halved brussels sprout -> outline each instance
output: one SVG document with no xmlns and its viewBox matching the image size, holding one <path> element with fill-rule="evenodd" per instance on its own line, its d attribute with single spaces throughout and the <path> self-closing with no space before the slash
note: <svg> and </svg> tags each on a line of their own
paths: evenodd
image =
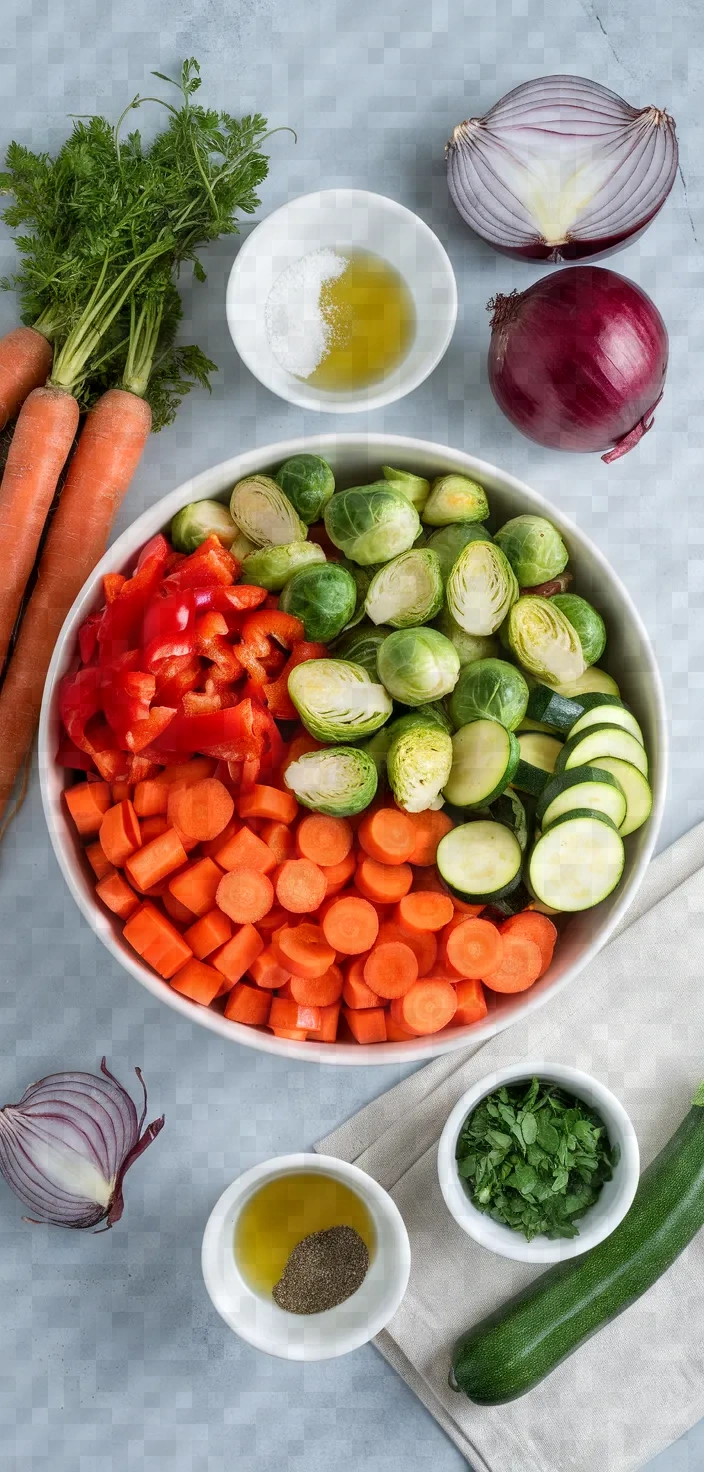
<svg viewBox="0 0 704 1472">
<path fill-rule="evenodd" d="M 446 601 L 450 613 L 465 632 L 476 635 L 490 635 L 496 632 L 519 595 L 519 587 L 511 566 L 502 551 L 491 542 L 474 541 L 468 544 L 460 554 L 451 570 L 446 589 Z"/>
<path fill-rule="evenodd" d="M 385 562 L 410 548 L 421 530 L 417 511 L 408 499 L 384 480 L 365 487 L 354 487 L 335 494 L 325 508 L 324 517 L 326 530 L 332 542 L 351 560 L 364 566 Z"/>
<path fill-rule="evenodd" d="M 528 703 L 529 689 L 525 678 L 515 666 L 500 659 L 492 658 L 478 661 L 465 667 L 461 672 L 456 686 L 448 702 L 449 714 L 455 729 L 474 721 L 485 718 L 493 720 L 510 730 L 515 730 L 525 715 Z"/>
<path fill-rule="evenodd" d="M 393 628 L 400 629 L 425 623 L 436 615 L 443 602 L 443 584 L 438 556 L 432 551 L 424 547 L 408 550 L 380 568 L 370 582 L 365 603 L 366 615 L 376 624 L 388 624 Z"/>
<path fill-rule="evenodd" d="M 430 493 L 430 483 L 427 479 L 405 471 L 395 469 L 389 466 L 382 466 L 382 473 L 385 480 L 404 495 L 415 507 L 419 514 L 421 514 Z"/>
<path fill-rule="evenodd" d="M 306 640 L 329 643 L 344 629 L 354 611 L 356 599 L 356 587 L 352 575 L 338 564 L 325 562 L 321 565 L 304 567 L 295 572 L 283 589 L 279 599 L 279 608 L 303 621 Z"/>
<path fill-rule="evenodd" d="M 437 700 L 454 689 L 460 670 L 459 656 L 450 641 L 436 630 L 428 627 L 394 631 L 385 639 L 378 653 L 377 667 L 380 680 L 393 697 L 404 704 L 415 707 Z"/>
<path fill-rule="evenodd" d="M 481 522 L 489 515 L 489 507 L 484 489 L 477 483 L 466 477 L 456 474 L 449 474 L 435 479 L 423 512 L 423 522 L 427 525 L 439 527 L 462 521 Z"/>
<path fill-rule="evenodd" d="M 326 562 L 324 550 L 318 544 L 307 541 L 296 541 L 285 545 L 271 546 L 256 550 L 244 558 L 242 564 L 242 581 L 275 592 L 280 591 L 298 569 L 309 564 L 318 564 Z"/>
<path fill-rule="evenodd" d="M 457 558 L 468 543 L 475 540 L 492 542 L 493 538 L 481 523 L 459 522 L 439 528 L 428 537 L 426 546 L 435 552 L 439 558 L 443 581 L 446 582 Z"/>
<path fill-rule="evenodd" d="M 556 577 L 567 565 L 569 554 L 560 534 L 553 524 L 543 517 L 531 514 L 523 514 L 508 521 L 495 533 L 495 541 L 505 554 L 522 588 L 536 587 Z"/>
<path fill-rule="evenodd" d="M 284 776 L 286 785 L 301 804 L 315 811 L 334 816 L 351 816 L 361 812 L 370 804 L 376 794 L 378 782 L 377 766 L 371 755 L 364 749 L 351 746 L 336 746 L 304 754 L 286 768 Z"/>
<path fill-rule="evenodd" d="M 603 654 L 606 644 L 606 627 L 603 619 L 596 609 L 586 600 L 575 593 L 555 594 L 551 600 L 565 616 L 576 630 L 587 667 L 595 664 Z"/>
<path fill-rule="evenodd" d="M 215 535 L 226 548 L 230 549 L 238 534 L 238 528 L 231 516 L 228 508 L 219 501 L 206 499 L 190 503 L 183 508 L 173 518 L 170 530 L 171 540 L 176 550 L 190 555 L 209 535 Z"/>
<path fill-rule="evenodd" d="M 288 691 L 305 727 L 316 739 L 326 742 L 353 742 L 371 734 L 386 722 L 392 710 L 392 702 L 383 685 L 373 682 L 366 670 L 359 665 L 338 659 L 318 659 L 304 662 L 292 670 L 288 678 Z"/>
<path fill-rule="evenodd" d="M 292 504 L 303 522 L 310 525 L 320 520 L 326 505 L 334 493 L 335 483 L 333 472 L 327 462 L 318 456 L 304 453 L 290 458 L 280 468 L 275 478 L 277 484 Z"/>
<path fill-rule="evenodd" d="M 390 785 L 398 805 L 410 812 L 419 812 L 443 806 L 442 791 L 450 776 L 453 749 L 450 735 L 435 721 L 427 719 L 424 712 L 417 712 L 401 718 L 390 727 L 391 739 L 387 760 L 387 772 Z"/>
<path fill-rule="evenodd" d="M 519 598 L 510 611 L 508 630 L 509 641 L 514 654 L 526 671 L 540 681 L 562 684 L 577 680 L 584 672 L 586 664 L 577 632 L 571 623 L 554 603 L 554 599 L 548 599 L 535 595 L 528 595 Z"/>
<path fill-rule="evenodd" d="M 360 665 L 367 670 L 373 680 L 378 680 L 377 661 L 378 651 L 392 629 L 383 626 L 376 627 L 365 620 L 357 626 L 344 632 L 335 644 L 333 652 L 335 658 L 341 658 Z"/>
<path fill-rule="evenodd" d="M 435 620 L 434 625 L 456 648 L 462 668 L 480 659 L 495 657 L 500 650 L 496 636 L 473 635 L 466 632 L 455 620 L 446 605 Z"/>
<path fill-rule="evenodd" d="M 239 481 L 233 490 L 230 503 L 231 514 L 238 527 L 256 546 L 283 545 L 307 538 L 307 528 L 298 516 L 292 504 L 284 494 L 274 480 L 263 475 L 253 475 Z"/>
</svg>

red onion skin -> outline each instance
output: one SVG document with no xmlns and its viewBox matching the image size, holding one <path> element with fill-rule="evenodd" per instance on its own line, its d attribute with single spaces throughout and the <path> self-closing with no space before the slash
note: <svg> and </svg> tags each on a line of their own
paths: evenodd
<svg viewBox="0 0 704 1472">
<path fill-rule="evenodd" d="M 546 277 L 522 293 L 495 299 L 488 363 L 490 385 L 501 410 L 522 433 L 545 447 L 576 452 L 612 451 L 612 459 L 632 448 L 650 427 L 652 411 L 662 395 L 668 360 L 668 338 L 663 318 L 642 289 L 611 270 L 592 266 L 577 266 Z"/>
</svg>

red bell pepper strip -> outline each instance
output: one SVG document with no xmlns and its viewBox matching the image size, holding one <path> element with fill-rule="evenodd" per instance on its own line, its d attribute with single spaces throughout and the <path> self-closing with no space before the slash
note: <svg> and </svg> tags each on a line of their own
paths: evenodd
<svg viewBox="0 0 704 1472">
<path fill-rule="evenodd" d="M 101 669 L 96 665 L 78 671 L 63 678 L 59 688 L 59 714 L 65 730 L 73 746 L 93 757 L 94 749 L 86 734 L 86 725 L 101 709 Z"/>
<path fill-rule="evenodd" d="M 170 552 L 169 544 L 163 536 L 159 535 L 149 542 L 143 551 L 135 574 L 125 582 L 117 597 L 104 611 L 98 635 L 103 659 L 109 660 L 136 646 L 148 605 L 157 593 L 163 576 L 163 569 Z"/>
<path fill-rule="evenodd" d="M 285 648 L 291 649 L 294 643 L 304 639 L 304 627 L 301 621 L 292 615 L 277 609 L 262 609 L 246 615 L 242 623 L 242 636 L 244 641 L 256 645 L 257 641 L 263 637 L 272 637 Z M 260 647 L 258 651 L 261 656 L 265 651 Z"/>
<path fill-rule="evenodd" d="M 321 643 L 298 641 L 293 647 L 286 664 L 277 679 L 266 686 L 263 691 L 270 714 L 280 720 L 296 720 L 298 714 L 288 692 L 288 678 L 292 670 L 298 665 L 313 659 L 326 657 L 328 652 L 326 646 Z"/>
<path fill-rule="evenodd" d="M 230 587 L 215 586 L 203 587 L 195 587 L 191 590 L 198 612 L 215 611 L 225 614 L 251 611 L 257 609 L 265 602 L 267 594 L 265 589 L 252 585 L 238 585 Z"/>
<path fill-rule="evenodd" d="M 197 752 L 227 761 L 243 761 L 249 756 L 259 758 L 264 740 L 254 732 L 254 702 L 246 700 L 209 714 L 188 715 L 178 712 L 157 744 L 160 753 L 191 755 Z"/>
<path fill-rule="evenodd" d="M 97 773 L 97 768 L 91 756 L 72 745 L 66 738 L 62 738 L 55 760 L 57 765 L 69 769 Z"/>
<path fill-rule="evenodd" d="M 89 665 L 97 658 L 98 644 L 98 632 L 103 616 L 102 611 L 89 615 L 78 631 L 78 641 L 81 660 L 83 665 Z"/>
<path fill-rule="evenodd" d="M 187 591 L 154 598 L 146 610 L 142 634 L 145 668 L 154 672 L 162 660 L 179 656 L 194 655 L 196 646 L 195 629 L 195 604 L 191 594 Z"/>
<path fill-rule="evenodd" d="M 104 574 L 103 581 L 103 588 L 105 600 L 107 604 L 114 602 L 127 580 L 124 575 L 118 573 Z"/>
<path fill-rule="evenodd" d="M 241 571 L 241 564 L 219 541 L 213 534 L 205 540 L 192 554 L 184 559 L 169 575 L 165 584 L 169 591 L 179 591 L 187 588 L 213 586 L 229 586 L 235 582 Z"/>
<path fill-rule="evenodd" d="M 154 675 L 131 667 L 140 657 L 138 651 L 131 651 L 122 659 L 101 668 L 101 705 L 107 720 L 114 733 L 119 748 L 137 749 L 129 745 L 129 734 L 136 724 L 148 719 L 156 688 L 156 679 Z"/>
<path fill-rule="evenodd" d="M 172 708 L 152 706 L 145 718 L 133 721 L 126 733 L 125 742 L 130 752 L 136 754 L 159 739 L 176 715 L 176 710 Z"/>
<path fill-rule="evenodd" d="M 155 671 L 156 683 L 155 698 L 160 705 L 177 707 L 186 693 L 194 689 L 201 681 L 203 672 L 200 658 L 193 656 L 177 656 L 163 660 Z"/>
</svg>

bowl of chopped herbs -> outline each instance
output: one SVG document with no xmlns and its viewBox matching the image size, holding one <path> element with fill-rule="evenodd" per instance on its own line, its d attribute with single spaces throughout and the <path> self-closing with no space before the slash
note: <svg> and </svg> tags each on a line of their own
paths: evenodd
<svg viewBox="0 0 704 1472">
<path fill-rule="evenodd" d="M 445 1202 L 458 1225 L 486 1249 L 513 1259 L 544 1264 L 575 1257 L 609 1236 L 630 1209 L 639 1179 L 639 1152 L 634 1127 L 621 1102 L 598 1079 L 566 1065 L 528 1060 L 482 1078 L 458 1100 L 442 1132 L 438 1154 L 439 1182 Z"/>
</svg>

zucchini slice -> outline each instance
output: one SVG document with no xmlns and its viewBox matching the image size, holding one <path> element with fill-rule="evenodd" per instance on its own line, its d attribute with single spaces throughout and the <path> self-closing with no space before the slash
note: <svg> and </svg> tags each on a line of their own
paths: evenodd
<svg viewBox="0 0 704 1472">
<path fill-rule="evenodd" d="M 443 837 L 438 846 L 436 862 L 442 878 L 465 899 L 478 903 L 499 900 L 516 889 L 521 879 L 522 850 L 516 836 L 503 824 L 487 820 L 480 820 L 457 826 Z"/>
<path fill-rule="evenodd" d="M 626 816 L 619 828 L 622 838 L 639 829 L 647 820 L 652 810 L 652 792 L 646 777 L 634 766 L 626 761 L 610 757 L 603 757 L 598 759 L 598 768 L 616 778 L 625 795 L 626 801 Z"/>
<path fill-rule="evenodd" d="M 593 726 L 602 724 L 617 725 L 630 732 L 641 745 L 645 745 L 641 728 L 634 715 L 619 701 L 613 698 L 606 703 L 606 697 L 601 697 L 596 704 L 585 710 L 569 731 L 570 738 Z"/>
<path fill-rule="evenodd" d="M 564 697 L 545 685 L 537 684 L 530 688 L 526 716 L 530 720 L 563 732 L 567 733 L 584 709 L 581 700 L 574 700 Z"/>
<path fill-rule="evenodd" d="M 483 718 L 468 723 L 459 729 L 452 738 L 453 757 L 450 776 L 444 790 L 445 799 L 455 806 L 464 807 L 484 805 L 500 795 L 512 780 L 519 763 L 520 751 L 518 738 L 499 723 L 487 718 Z"/>
<path fill-rule="evenodd" d="M 602 768 L 585 766 L 564 772 L 554 777 L 547 785 L 538 801 L 536 809 L 536 820 L 546 831 L 556 819 L 577 809 L 586 809 L 603 813 L 610 818 L 616 828 L 620 830 L 627 813 L 627 799 L 616 775 Z"/>
<path fill-rule="evenodd" d="M 578 912 L 591 908 L 606 898 L 617 886 L 621 878 L 625 860 L 623 841 L 610 819 L 601 813 L 584 808 L 560 816 L 536 843 L 530 857 L 528 871 L 530 886 L 538 900 L 564 912 Z"/>
<path fill-rule="evenodd" d="M 513 786 L 536 797 L 541 796 L 549 777 L 555 769 L 557 760 L 562 750 L 562 741 L 555 736 L 537 732 L 526 732 L 518 736 L 520 758 L 512 782 Z"/>
<path fill-rule="evenodd" d="M 604 724 L 592 727 L 570 738 L 561 749 L 554 768 L 557 773 L 584 765 L 599 766 L 601 757 L 611 757 L 631 763 L 647 778 L 648 762 L 646 753 L 640 742 L 629 732 L 618 726 Z"/>
</svg>

